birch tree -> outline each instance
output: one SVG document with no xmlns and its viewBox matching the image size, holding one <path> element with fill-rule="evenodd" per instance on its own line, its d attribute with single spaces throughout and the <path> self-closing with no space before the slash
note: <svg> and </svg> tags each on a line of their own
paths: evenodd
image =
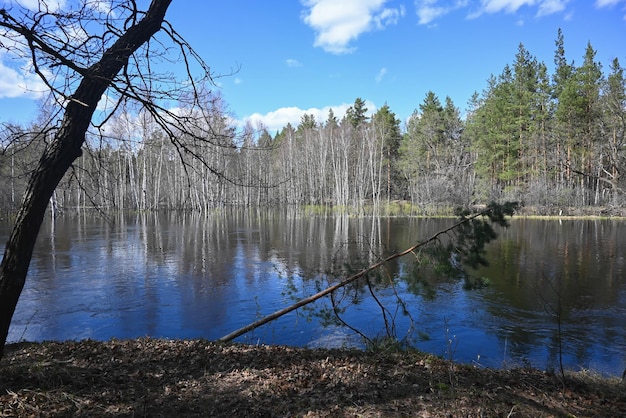
<svg viewBox="0 0 626 418">
<path fill-rule="evenodd" d="M 213 79 L 208 66 L 164 18 L 172 0 L 152 0 L 146 10 L 141 10 L 135 1 L 114 0 L 94 2 L 86 0 L 71 1 L 63 8 L 54 2 L 40 0 L 32 9 L 14 1 L 0 8 L 0 49 L 14 59 L 27 61 L 49 90 L 49 99 L 54 107 L 46 126 L 51 137 L 29 179 L 0 267 L 0 358 L 3 354 L 10 323 L 25 282 L 35 243 L 48 203 L 61 179 L 83 152 L 88 130 L 98 131 L 119 106 L 127 102 L 134 102 L 151 115 L 177 149 L 177 153 L 187 166 L 194 153 L 179 140 L 181 131 L 197 136 L 199 132 L 205 132 L 203 115 L 202 98 Z M 154 56 L 162 63 L 170 57 L 170 64 L 184 62 L 186 93 L 180 94 L 180 85 L 168 74 L 159 74 L 157 68 L 149 65 Z M 196 110 L 182 116 L 169 110 L 164 103 L 174 100 L 185 101 L 186 108 Z M 97 112 L 97 106 L 104 94 L 110 104 L 104 113 Z"/>
</svg>

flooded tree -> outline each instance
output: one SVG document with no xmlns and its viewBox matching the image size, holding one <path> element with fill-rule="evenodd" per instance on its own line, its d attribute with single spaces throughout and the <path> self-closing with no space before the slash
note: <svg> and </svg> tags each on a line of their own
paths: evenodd
<svg viewBox="0 0 626 418">
<path fill-rule="evenodd" d="M 152 0 L 147 10 L 140 10 L 136 2 L 117 0 L 95 2 L 80 0 L 61 7 L 62 2 L 40 1 L 33 5 L 25 3 L 9 3 L 0 9 L 0 49 L 14 59 L 27 62 L 48 90 L 47 100 L 52 110 L 40 129 L 40 137 L 45 139 L 45 147 L 29 179 L 0 267 L 0 359 L 2 355 L 13 314 L 24 285 L 37 236 L 49 202 L 58 184 L 86 149 L 86 136 L 90 130 L 103 143 L 105 139 L 103 125 L 123 106 L 132 103 L 150 116 L 175 147 L 185 172 L 194 155 L 189 143 L 215 140 L 217 135 L 212 131 L 204 103 L 213 79 L 209 68 L 164 17 L 172 0 Z M 157 68 L 150 64 L 156 57 L 161 64 L 182 65 L 186 75 L 184 85 L 173 80 L 170 74 L 159 74 Z M 173 112 L 168 105 L 174 103 L 179 111 Z M 105 107 L 99 106 L 104 96 Z"/>
</svg>

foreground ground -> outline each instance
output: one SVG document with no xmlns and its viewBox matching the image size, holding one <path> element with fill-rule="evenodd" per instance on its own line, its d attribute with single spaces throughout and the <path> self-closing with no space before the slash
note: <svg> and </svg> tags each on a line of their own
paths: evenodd
<svg viewBox="0 0 626 418">
<path fill-rule="evenodd" d="M 607 380 L 584 374 L 568 374 L 564 379 L 532 369 L 494 370 L 454 364 L 423 354 L 392 351 L 365 352 L 354 350 L 312 350 L 284 347 L 219 344 L 201 340 L 172 340 L 138 339 L 134 340 L 101 342 L 89 341 L 35 344 L 23 343 L 8 346 L 0 366 L 0 416 L 30 417 L 61 416 L 169 417 L 176 416 L 208 417 L 231 416 L 259 417 L 326 416 L 392 417 L 397 416 L 433 417 L 619 417 L 626 415 L 626 385 L 617 379 Z"/>
</svg>

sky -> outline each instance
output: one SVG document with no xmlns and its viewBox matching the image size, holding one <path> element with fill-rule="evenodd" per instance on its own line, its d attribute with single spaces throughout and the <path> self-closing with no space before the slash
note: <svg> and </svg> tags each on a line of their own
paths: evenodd
<svg viewBox="0 0 626 418">
<path fill-rule="evenodd" d="M 321 122 L 326 120 L 330 107 L 339 118 L 357 97 L 364 99 L 371 114 L 386 103 L 403 123 L 423 101 L 430 90 L 443 102 L 448 95 L 463 114 L 473 93 L 483 91 L 490 75 L 499 75 L 505 66 L 513 63 L 520 43 L 552 72 L 557 31 L 561 27 L 564 37 L 566 58 L 581 65 L 588 42 L 597 51 L 596 60 L 601 63 L 605 75 L 609 75 L 612 59 L 618 58 L 622 67 L 626 67 L 626 0 L 268 0 L 249 0 L 209 1 L 174 0 L 165 17 L 211 67 L 216 77 L 216 86 L 237 123 L 261 123 L 274 134 L 288 123 L 297 126 L 303 113 L 312 114 Z M 36 76 L 20 71 L 23 64 L 10 59 L 6 53 L 0 53 L 0 122 L 27 123 L 36 115 Z M 7 0 L 27 4 L 37 0 Z M 147 7 L 147 0 L 139 0 L 138 5 Z"/>
</svg>

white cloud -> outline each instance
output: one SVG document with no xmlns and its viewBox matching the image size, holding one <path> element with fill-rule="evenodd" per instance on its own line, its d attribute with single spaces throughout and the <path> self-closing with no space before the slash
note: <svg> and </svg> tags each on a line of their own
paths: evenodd
<svg viewBox="0 0 626 418">
<path fill-rule="evenodd" d="M 0 53 L 0 98 L 25 98 L 38 99 L 50 90 L 33 70 L 32 64 L 29 60 L 30 52 L 24 41 L 7 38 L 2 38 L 4 52 Z M 8 0 L 7 7 L 17 6 L 32 10 L 37 10 L 41 7 L 46 7 L 51 11 L 64 10 L 68 5 L 67 0 L 48 0 L 43 3 L 39 0 Z M 60 39 L 69 38 L 74 43 L 87 40 L 88 36 L 84 28 L 76 24 L 71 26 L 65 26 L 62 31 L 57 29 L 57 34 Z M 110 12 L 110 3 L 102 0 L 90 0 L 86 6 L 102 13 Z M 42 66 L 41 70 L 50 82 L 54 82 L 54 78 L 50 71 Z"/>
<path fill-rule="evenodd" d="M 596 7 L 600 8 L 614 6 L 622 2 L 625 2 L 626 4 L 626 0 L 596 0 Z"/>
<path fill-rule="evenodd" d="M 22 6 L 31 10 L 38 10 L 41 5 L 39 0 L 9 0 L 8 5 L 9 7 L 15 4 Z M 50 0 L 45 3 L 49 10 L 53 11 L 58 10 L 65 8 L 66 2 L 65 0 Z"/>
<path fill-rule="evenodd" d="M 96 109 L 99 111 L 106 113 L 114 108 L 117 102 L 114 97 L 113 97 L 109 95 L 105 92 L 106 93 L 102 95 L 100 100 L 98 101 Z"/>
<path fill-rule="evenodd" d="M 37 99 L 41 97 L 44 93 L 48 91 L 47 87 L 36 74 L 29 70 L 27 66 L 17 69 L 5 64 L 6 54 L 0 54 L 0 98 L 28 98 Z"/>
<path fill-rule="evenodd" d="M 316 31 L 314 46 L 323 48 L 325 51 L 336 54 L 341 54 L 353 52 L 355 48 L 349 45 L 355 40 L 362 34 L 374 30 L 381 30 L 389 25 L 397 23 L 398 19 L 404 15 L 404 8 L 384 8 L 385 0 L 344 0 L 340 2 L 335 0 L 302 0 L 307 9 L 302 16 L 304 22 Z"/>
<path fill-rule="evenodd" d="M 536 0 L 481 0 L 481 10 L 485 13 L 500 13 L 498 12 L 512 13 L 516 12 L 520 7 L 525 6 L 531 6 L 536 3 Z"/>
<path fill-rule="evenodd" d="M 564 11 L 567 5 L 571 0 L 480 0 L 479 4 L 476 9 L 469 11 L 468 18 L 473 19 L 485 14 L 505 13 L 510 14 L 516 13 L 523 6 L 536 8 L 536 16 L 540 17 Z M 459 9 L 465 9 L 476 3 L 468 0 L 459 0 L 452 2 L 441 0 L 415 0 L 416 13 L 418 17 L 418 23 L 423 25 L 430 24 L 436 19 Z M 613 3 L 624 0 L 596 0 L 596 5 Z"/>
<path fill-rule="evenodd" d="M 91 0 L 87 2 L 86 6 L 91 9 L 105 14 L 111 12 L 111 5 L 110 1 L 102 0 Z M 16 4 L 31 10 L 38 10 L 42 5 L 41 0 L 9 0 L 5 2 L 10 6 Z M 49 11 L 65 10 L 68 3 L 68 0 L 46 0 L 45 4 Z"/>
<path fill-rule="evenodd" d="M 613 7 L 621 3 L 625 3 L 624 4 L 623 10 L 626 10 L 626 0 L 596 0 L 595 4 L 597 8 Z M 622 19 L 626 20 L 626 15 L 624 15 Z"/>
<path fill-rule="evenodd" d="M 418 24 L 427 25 L 437 18 L 467 6 L 468 4 L 468 0 L 458 0 L 451 4 L 447 1 L 445 5 L 441 5 L 439 0 L 416 0 L 415 3 L 416 11 L 418 18 Z"/>
<path fill-rule="evenodd" d="M 340 121 L 347 110 L 352 104 L 343 104 L 332 106 L 326 106 L 322 108 L 310 108 L 305 110 L 297 107 L 284 107 L 265 114 L 255 113 L 240 120 L 238 125 L 243 126 L 248 122 L 255 126 L 260 123 L 267 128 L 270 133 L 274 133 L 281 130 L 289 123 L 295 128 L 299 125 L 302 117 L 305 114 L 313 115 L 319 123 L 324 123 L 328 117 L 329 110 L 332 109 L 335 116 Z M 376 110 L 376 105 L 372 102 L 366 99 L 365 103 L 368 110 L 367 115 L 372 115 Z"/>
<path fill-rule="evenodd" d="M 560 12 L 565 10 L 566 5 L 569 0 L 547 0 L 540 3 L 538 13 L 537 11 L 537 16 L 544 16 Z"/>
<path fill-rule="evenodd" d="M 235 85 L 239 85 L 243 83 L 243 80 L 240 78 L 236 77 L 233 82 Z"/>
<path fill-rule="evenodd" d="M 378 30 L 383 30 L 386 26 L 393 25 L 397 24 L 400 17 L 404 16 L 405 10 L 403 4 L 397 9 L 385 8 L 377 15 L 373 15 L 373 20 Z"/>
<path fill-rule="evenodd" d="M 376 77 L 376 82 L 379 83 L 380 83 L 388 71 L 386 67 L 382 67 L 384 68 L 381 68 Z"/>
<path fill-rule="evenodd" d="M 295 59 L 289 58 L 285 60 L 286 65 L 289 67 L 295 68 L 296 67 L 301 67 L 302 65 L 302 63 Z"/>
<path fill-rule="evenodd" d="M 490 14 L 503 12 L 506 13 L 514 13 L 524 6 L 532 7 L 537 6 L 537 16 L 543 16 L 563 11 L 570 0 L 481 0 L 481 6 L 479 11 L 474 15 L 478 16 L 481 14 L 486 13 Z"/>
<path fill-rule="evenodd" d="M 417 7 L 418 24 L 428 24 L 437 18 L 446 14 L 450 11 L 444 7 L 439 7 L 432 5 L 428 4 L 424 4 Z M 422 3 L 431 3 L 426 1 Z"/>
<path fill-rule="evenodd" d="M 115 16 L 115 14 L 112 9 L 111 10 L 112 5 L 110 1 L 102 0 L 91 0 L 88 4 L 88 6 L 97 11 L 101 13 L 106 14 L 113 13 Z M 65 2 L 65 0 L 62 1 Z"/>
</svg>

